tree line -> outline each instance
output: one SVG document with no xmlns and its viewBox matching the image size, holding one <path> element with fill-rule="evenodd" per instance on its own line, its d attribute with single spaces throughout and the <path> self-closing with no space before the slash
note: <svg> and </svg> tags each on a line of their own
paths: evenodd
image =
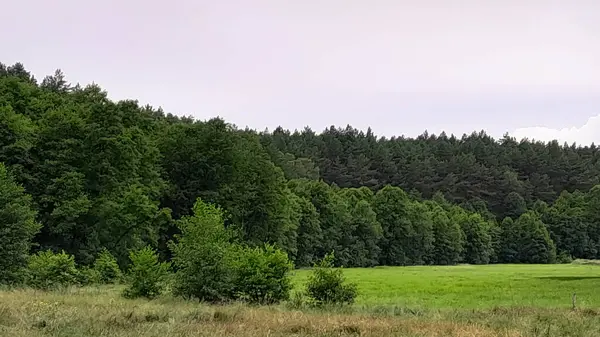
<svg viewBox="0 0 600 337">
<path fill-rule="evenodd" d="M 106 250 L 124 267 L 129 263 L 130 252 L 148 246 L 157 249 L 162 260 L 172 260 L 169 242 L 181 232 L 177 222 L 190 215 L 198 198 L 224 209 L 224 222 L 249 246 L 272 244 L 286 252 L 297 267 L 309 266 L 335 251 L 336 264 L 351 267 L 386 265 L 520 263 L 549 263 L 570 258 L 597 258 L 600 254 L 600 198 L 598 152 L 596 147 L 518 140 L 507 136 L 497 141 L 482 132 L 461 137 L 425 133 L 416 138 L 384 138 L 354 129 L 332 127 L 318 134 L 307 128 L 292 132 L 278 128 L 272 132 L 240 129 L 218 117 L 205 121 L 175 116 L 133 100 L 111 101 L 99 85 L 71 85 L 60 70 L 38 82 L 20 63 L 10 66 L 0 64 L 0 175 L 0 262 L 6 266 L 18 265 L 28 253 L 46 250 L 63 251 L 75 257 L 78 264 L 90 265 Z"/>
</svg>

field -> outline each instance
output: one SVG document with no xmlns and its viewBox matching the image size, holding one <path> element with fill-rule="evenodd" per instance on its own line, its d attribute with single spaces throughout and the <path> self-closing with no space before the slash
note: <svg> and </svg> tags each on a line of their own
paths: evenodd
<svg viewBox="0 0 600 337">
<path fill-rule="evenodd" d="M 379 267 L 371 269 L 344 269 L 347 279 L 358 284 L 361 296 L 357 300 L 357 306 L 373 306 L 390 305 L 405 307 L 436 309 L 481 309 L 499 307 L 567 308 L 572 306 L 572 295 L 576 292 L 578 305 L 585 307 L 600 307 L 600 266 L 591 265 L 567 264 L 565 265 L 494 265 L 472 266 L 443 266 L 435 267 L 429 266 L 407 267 Z M 296 271 L 295 280 L 299 287 L 308 274 L 307 270 Z"/>
<path fill-rule="evenodd" d="M 176 299 L 166 296 L 152 301 L 123 299 L 119 296 L 120 286 L 75 288 L 46 293 L 32 290 L 0 290 L 0 336 L 30 337 L 49 336 L 57 337 L 86 336 L 144 337 L 209 336 L 458 336 L 598 336 L 600 329 L 600 292 L 595 291 L 600 283 L 600 267 L 592 265 L 504 265 L 499 266 L 409 267 L 362 269 L 349 269 L 345 271 L 349 280 L 357 282 L 361 293 L 353 308 L 320 310 L 305 308 L 301 310 L 283 304 L 271 307 L 252 307 L 241 305 L 212 306 Z M 295 272 L 294 281 L 299 284 L 308 275 L 306 270 Z M 572 292 L 577 292 L 577 311 L 571 308 Z"/>
</svg>

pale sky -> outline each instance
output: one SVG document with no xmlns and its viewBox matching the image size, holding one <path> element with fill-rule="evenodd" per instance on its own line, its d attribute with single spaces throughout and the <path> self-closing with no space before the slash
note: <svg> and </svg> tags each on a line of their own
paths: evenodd
<svg viewBox="0 0 600 337">
<path fill-rule="evenodd" d="M 482 129 L 497 137 L 507 132 L 518 137 L 585 143 L 600 141 L 600 1 L 594 0 L 305 0 L 200 0 L 142 1 L 20 0 L 4 2 L 0 10 L 0 62 L 11 64 L 20 60 L 39 80 L 60 67 L 72 83 L 98 83 L 115 99 L 133 98 L 179 115 L 191 115 L 202 120 L 219 115 L 240 127 L 301 129 L 306 125 L 319 132 L 330 125 L 344 126 L 348 124 L 365 130 L 370 125 L 376 134 L 416 136 L 424 131 L 460 134 Z"/>
</svg>

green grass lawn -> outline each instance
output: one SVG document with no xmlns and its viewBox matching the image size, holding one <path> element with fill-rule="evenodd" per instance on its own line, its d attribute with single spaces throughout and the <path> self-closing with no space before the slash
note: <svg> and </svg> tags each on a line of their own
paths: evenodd
<svg viewBox="0 0 600 337">
<path fill-rule="evenodd" d="M 415 308 L 442 309 L 510 307 L 525 307 L 566 308 L 571 307 L 573 293 L 577 293 L 577 304 L 581 307 L 600 307 L 600 266 L 588 265 L 564 264 L 566 265 L 517 265 L 449 266 L 383 267 L 368 269 L 344 269 L 347 279 L 358 284 L 359 294 L 355 304 L 367 306 L 392 305 Z M 294 276 L 296 287 L 301 287 L 308 274 L 308 270 L 297 270 Z"/>
</svg>

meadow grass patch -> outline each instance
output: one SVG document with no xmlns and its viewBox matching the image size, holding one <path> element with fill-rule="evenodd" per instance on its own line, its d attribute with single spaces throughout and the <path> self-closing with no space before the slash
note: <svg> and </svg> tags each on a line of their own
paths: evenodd
<svg viewBox="0 0 600 337">
<path fill-rule="evenodd" d="M 238 336 L 242 337 L 261 336 L 390 336 L 523 337 L 527 336 L 586 337 L 597 336 L 600 326 L 599 295 L 594 294 L 600 269 L 587 265 L 500 265 L 494 266 L 416 267 L 346 269 L 345 273 L 349 280 L 357 283 L 360 292 L 355 305 L 342 308 L 306 308 L 294 311 L 284 304 L 269 306 L 252 306 L 243 304 L 209 305 L 180 299 L 164 294 L 153 300 L 141 299 L 128 300 L 120 296 L 123 286 L 115 285 L 64 289 L 49 292 L 30 289 L 0 291 L 0 336 L 33 337 L 94 336 L 137 337 Z M 570 293 L 574 288 L 582 302 L 577 310 L 571 310 Z M 294 280 L 296 285 L 301 283 L 307 272 L 295 271 Z"/>
<path fill-rule="evenodd" d="M 437 309 L 487 309 L 497 307 L 571 308 L 572 293 L 577 293 L 577 304 L 582 307 L 600 307 L 600 292 L 596 291 L 600 283 L 600 268 L 595 265 L 567 264 L 560 265 L 483 265 L 391 267 L 365 268 L 348 268 L 343 270 L 347 280 L 358 285 L 359 295 L 356 299 L 356 305 L 369 307 L 384 306 Z M 308 270 L 295 270 L 293 279 L 296 289 L 302 286 L 308 274 Z"/>
</svg>

